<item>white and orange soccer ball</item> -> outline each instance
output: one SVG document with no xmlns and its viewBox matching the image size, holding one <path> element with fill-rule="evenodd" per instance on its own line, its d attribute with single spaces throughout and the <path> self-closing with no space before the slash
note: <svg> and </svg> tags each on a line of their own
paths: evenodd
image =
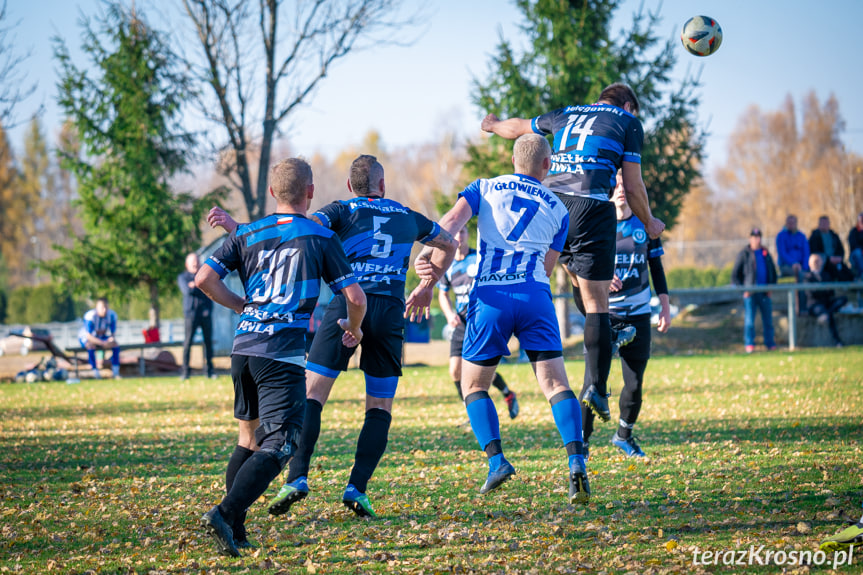
<svg viewBox="0 0 863 575">
<path fill-rule="evenodd" d="M 684 25 L 681 34 L 681 40 L 687 51 L 697 56 L 707 56 L 716 52 L 720 47 L 722 40 L 722 31 L 720 26 L 716 20 L 707 16 L 696 16 L 689 19 Z"/>
</svg>

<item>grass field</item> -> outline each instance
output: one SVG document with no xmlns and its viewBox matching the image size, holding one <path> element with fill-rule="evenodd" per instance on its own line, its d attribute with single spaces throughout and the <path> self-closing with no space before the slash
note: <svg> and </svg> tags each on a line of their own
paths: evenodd
<svg viewBox="0 0 863 575">
<path fill-rule="evenodd" d="M 863 495 L 863 427 L 863 348 L 733 356 L 666 357 L 652 360 L 648 370 L 644 407 L 636 433 L 649 457 L 642 461 L 625 459 L 608 442 L 615 428 L 607 423 L 594 434 L 589 467 L 593 493 L 589 507 L 568 505 L 565 456 L 549 410 L 527 365 L 503 365 L 500 371 L 518 393 L 523 413 L 510 422 L 499 394 L 491 390 L 501 416 L 504 449 L 518 472 L 515 478 L 488 496 L 477 495 L 487 469 L 444 368 L 407 368 L 398 393 L 388 450 L 368 489 L 378 520 L 358 520 L 340 504 L 362 418 L 362 379 L 356 370 L 343 376 L 324 412 L 324 426 L 310 478 L 311 495 L 284 518 L 270 518 L 262 501 L 249 510 L 250 536 L 262 547 L 237 559 L 219 557 L 197 520 L 223 493 L 225 466 L 235 440 L 230 379 L 179 381 L 175 378 L 0 386 L 0 572 L 47 573 L 489 573 L 493 572 L 734 573 L 831 572 L 830 567 L 692 565 L 695 552 L 748 551 L 751 545 L 773 551 L 816 550 L 820 540 L 842 528 L 841 513 L 859 516 Z M 858 556 L 837 572 L 860 573 L 863 560 Z M 570 378 L 580 380 L 583 363 L 570 362 Z M 620 369 L 612 368 L 612 392 L 620 389 Z"/>
</svg>

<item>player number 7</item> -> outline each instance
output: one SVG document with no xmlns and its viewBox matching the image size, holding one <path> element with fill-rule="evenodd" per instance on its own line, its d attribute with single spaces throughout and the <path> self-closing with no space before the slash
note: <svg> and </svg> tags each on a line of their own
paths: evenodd
<svg viewBox="0 0 863 575">
<path fill-rule="evenodd" d="M 539 202 L 519 196 L 513 196 L 510 210 L 514 212 L 519 212 L 524 211 L 516 224 L 506 238 L 509 241 L 516 241 L 521 237 L 530 222 L 536 214 L 539 208 Z"/>
</svg>

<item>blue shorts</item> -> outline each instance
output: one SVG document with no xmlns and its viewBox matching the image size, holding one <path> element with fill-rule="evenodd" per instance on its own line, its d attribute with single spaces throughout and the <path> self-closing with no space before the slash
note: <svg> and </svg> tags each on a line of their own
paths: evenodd
<svg viewBox="0 0 863 575">
<path fill-rule="evenodd" d="M 532 284 L 529 292 L 522 286 L 518 286 L 519 291 L 512 290 L 513 286 L 491 287 L 477 287 L 472 291 L 467 314 L 468 318 L 462 354 L 463 359 L 470 361 L 494 359 L 511 353 L 507 345 L 511 335 L 516 335 L 522 350 L 537 351 L 562 351 L 560 332 L 549 286 Z"/>
</svg>

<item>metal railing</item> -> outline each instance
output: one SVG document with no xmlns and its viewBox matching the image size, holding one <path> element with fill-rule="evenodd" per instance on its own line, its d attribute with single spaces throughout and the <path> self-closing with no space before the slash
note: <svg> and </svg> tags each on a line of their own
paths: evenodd
<svg viewBox="0 0 863 575">
<path fill-rule="evenodd" d="M 863 292 L 863 280 L 855 282 L 801 283 L 787 283 L 753 286 L 737 286 L 733 285 L 709 288 L 692 288 L 669 290 L 672 298 L 684 298 L 688 296 L 717 296 L 733 294 L 741 294 L 745 292 L 765 292 L 778 293 L 785 292 L 787 296 L 787 304 L 789 339 L 789 350 L 796 350 L 797 326 L 795 307 L 796 292 L 803 291 L 821 291 L 830 290 L 850 292 L 855 291 Z"/>
</svg>

